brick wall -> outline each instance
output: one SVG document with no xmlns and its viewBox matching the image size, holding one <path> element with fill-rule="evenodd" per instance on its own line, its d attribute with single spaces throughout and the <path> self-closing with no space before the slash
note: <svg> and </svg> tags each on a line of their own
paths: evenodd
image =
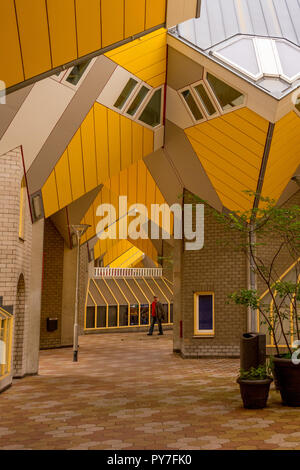
<svg viewBox="0 0 300 470">
<path fill-rule="evenodd" d="M 50 219 L 45 219 L 44 244 L 43 277 L 42 299 L 41 318 L 41 327 L 40 348 L 53 348 L 61 345 L 61 328 L 62 306 L 63 267 L 64 247 L 64 241 L 59 233 Z M 52 333 L 47 331 L 47 317 L 54 318 L 58 318 L 58 329 Z"/>
<path fill-rule="evenodd" d="M 4 305 L 13 305 L 14 309 L 14 337 L 13 360 L 13 370 L 14 376 L 19 377 L 23 376 L 26 372 L 26 366 L 25 362 L 26 352 L 26 346 L 29 340 L 29 333 L 28 328 L 29 320 L 28 303 L 30 288 L 31 254 L 32 242 L 32 227 L 29 206 L 27 196 L 24 200 L 24 240 L 19 240 L 20 195 L 21 182 L 24 174 L 23 169 L 21 149 L 17 148 L 0 157 L 0 214 L 1 218 L 0 231 L 0 296 L 3 296 L 3 301 Z"/>
<path fill-rule="evenodd" d="M 182 258 L 181 303 L 183 327 L 183 337 L 181 345 L 181 352 L 184 357 L 217 356 L 239 356 L 239 349 L 240 335 L 246 330 L 247 320 L 247 314 L 246 309 L 227 303 L 228 294 L 236 290 L 247 286 L 247 268 L 246 257 L 241 253 L 236 252 L 231 249 L 220 246 L 219 241 L 227 242 L 229 235 L 215 219 L 207 206 L 205 210 L 205 241 L 204 248 L 199 251 L 184 251 Z M 208 338 L 194 337 L 194 292 L 215 292 L 215 337 Z M 240 236 L 230 234 L 231 240 L 238 243 Z M 187 197 L 185 202 L 192 202 Z"/>
</svg>

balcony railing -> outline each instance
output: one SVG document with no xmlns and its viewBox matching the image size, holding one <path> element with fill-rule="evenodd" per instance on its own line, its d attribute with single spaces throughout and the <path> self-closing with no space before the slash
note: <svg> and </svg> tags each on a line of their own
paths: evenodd
<svg viewBox="0 0 300 470">
<path fill-rule="evenodd" d="M 94 278 L 124 278 L 122 277 L 129 278 L 155 277 L 162 277 L 163 273 L 162 268 L 103 268 L 99 267 L 94 269 Z"/>
</svg>

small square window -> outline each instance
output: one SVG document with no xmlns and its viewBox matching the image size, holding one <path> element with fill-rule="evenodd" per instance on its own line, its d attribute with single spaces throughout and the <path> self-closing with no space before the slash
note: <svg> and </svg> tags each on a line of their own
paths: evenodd
<svg viewBox="0 0 300 470">
<path fill-rule="evenodd" d="M 195 335 L 206 336 L 214 336 L 214 293 L 194 293 L 194 316 L 195 326 L 194 330 Z"/>
</svg>

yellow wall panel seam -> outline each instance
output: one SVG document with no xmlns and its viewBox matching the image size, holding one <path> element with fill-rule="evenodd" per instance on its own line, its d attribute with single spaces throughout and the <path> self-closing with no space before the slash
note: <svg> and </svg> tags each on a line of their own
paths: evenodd
<svg viewBox="0 0 300 470">
<path fill-rule="evenodd" d="M 244 162 L 248 165 L 252 166 L 254 170 L 260 170 L 262 155 L 261 158 L 256 155 L 254 155 L 256 164 L 243 156 L 242 157 L 240 153 L 237 153 L 236 149 L 232 149 L 231 143 L 232 142 L 228 141 L 225 146 L 221 139 L 222 145 L 221 143 L 220 145 L 218 140 L 214 140 L 211 136 L 206 134 L 201 127 L 201 129 L 194 128 L 193 130 L 189 130 L 191 129 L 185 131 L 188 136 L 189 137 L 193 138 L 195 141 L 199 142 L 203 141 L 203 136 L 209 140 L 213 145 L 216 144 L 218 148 L 223 146 L 226 150 L 228 152 L 234 155 Z M 198 133 L 197 139 L 194 132 L 194 131 L 194 130 Z M 230 139 L 227 135 L 226 138 L 230 140 Z"/>
<path fill-rule="evenodd" d="M 252 177 L 246 172 L 242 170 L 239 166 L 233 165 L 231 161 L 226 160 L 220 155 L 213 151 L 209 148 L 205 146 L 202 142 L 198 142 L 191 138 L 190 140 L 200 161 L 202 162 L 202 158 L 210 162 L 226 174 L 227 173 L 224 167 L 232 168 L 232 170 L 240 174 L 240 178 L 245 178 L 249 180 L 249 184 L 254 185 L 256 190 L 256 188 L 259 175 L 259 171 L 256 172 L 256 178 Z M 210 159 L 205 152 L 212 154 Z M 218 165 L 216 160 L 216 155 L 220 161 Z M 225 165 L 221 168 L 222 159 Z M 201 151 L 201 147 L 205 148 L 204 152 Z M 228 175 L 232 177 L 232 173 Z M 201 153 L 198 152 L 199 148 Z M 236 181 L 241 181 L 239 179 Z"/>
</svg>

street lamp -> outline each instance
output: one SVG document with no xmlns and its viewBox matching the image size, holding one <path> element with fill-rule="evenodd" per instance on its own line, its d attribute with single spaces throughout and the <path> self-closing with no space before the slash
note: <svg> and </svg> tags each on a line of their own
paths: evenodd
<svg viewBox="0 0 300 470">
<path fill-rule="evenodd" d="M 73 362 L 78 362 L 78 316 L 79 294 L 79 281 L 80 259 L 80 240 L 84 234 L 88 229 L 91 225 L 83 224 L 77 225 L 71 225 L 69 226 L 72 230 L 76 237 L 77 245 L 77 260 L 76 281 L 75 304 L 74 326 L 73 347 Z"/>
</svg>

